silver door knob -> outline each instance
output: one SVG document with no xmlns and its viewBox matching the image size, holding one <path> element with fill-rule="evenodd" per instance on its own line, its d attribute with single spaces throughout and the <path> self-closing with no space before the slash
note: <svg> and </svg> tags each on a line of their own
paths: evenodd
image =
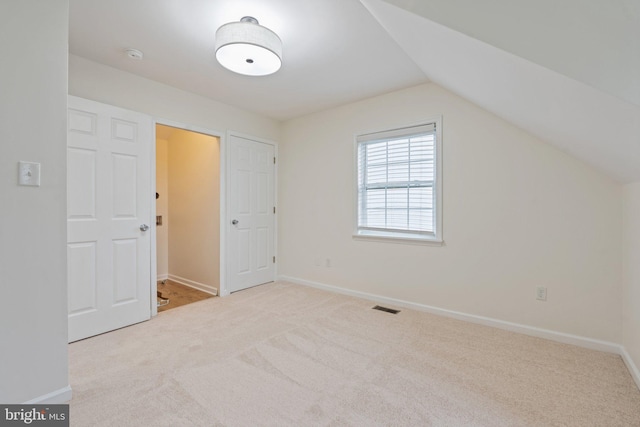
<svg viewBox="0 0 640 427">
<path fill-rule="evenodd" d="M 235 219 L 231 221 L 232 225 L 236 225 L 240 222 L 236 219 Z"/>
<path fill-rule="evenodd" d="M 139 227 L 141 231 L 146 232 L 149 228 L 150 227 L 146 224 L 141 224 L 143 225 L 139 225 L 141 226 Z"/>
</svg>

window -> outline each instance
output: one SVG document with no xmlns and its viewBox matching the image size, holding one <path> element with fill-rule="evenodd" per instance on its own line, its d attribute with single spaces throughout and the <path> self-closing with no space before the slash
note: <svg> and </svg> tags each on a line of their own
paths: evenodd
<svg viewBox="0 0 640 427">
<path fill-rule="evenodd" d="M 357 223 L 355 236 L 440 242 L 442 241 L 441 214 L 441 121 L 438 119 L 419 125 L 356 136 L 357 152 Z"/>
</svg>

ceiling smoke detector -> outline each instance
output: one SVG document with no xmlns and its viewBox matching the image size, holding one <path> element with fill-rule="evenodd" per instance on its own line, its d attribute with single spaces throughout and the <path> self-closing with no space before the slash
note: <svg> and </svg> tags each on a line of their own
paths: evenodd
<svg viewBox="0 0 640 427">
<path fill-rule="evenodd" d="M 129 48 L 125 50 L 126 55 L 131 59 L 138 60 L 142 60 L 143 58 L 143 53 L 139 50 L 131 48 Z"/>
</svg>

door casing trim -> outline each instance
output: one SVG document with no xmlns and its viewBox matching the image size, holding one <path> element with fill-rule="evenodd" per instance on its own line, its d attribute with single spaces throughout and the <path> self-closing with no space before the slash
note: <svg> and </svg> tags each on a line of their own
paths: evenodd
<svg viewBox="0 0 640 427">
<path fill-rule="evenodd" d="M 156 218 L 156 205 L 155 201 L 156 185 L 156 134 L 156 125 L 164 125 L 192 132 L 199 133 L 218 138 L 220 146 L 220 254 L 220 270 L 219 274 L 220 288 L 220 294 L 222 297 L 222 287 L 226 273 L 226 255 L 224 249 L 226 246 L 226 240 L 225 229 L 223 226 L 225 222 L 226 204 L 226 132 L 157 117 L 153 117 L 153 140 L 151 158 L 154 159 L 151 163 L 151 176 L 152 190 L 150 196 L 152 200 L 152 218 Z M 157 289 L 157 244 L 156 227 L 152 227 L 151 242 L 151 315 L 156 317 L 157 313 L 157 305 L 156 301 Z"/>
</svg>

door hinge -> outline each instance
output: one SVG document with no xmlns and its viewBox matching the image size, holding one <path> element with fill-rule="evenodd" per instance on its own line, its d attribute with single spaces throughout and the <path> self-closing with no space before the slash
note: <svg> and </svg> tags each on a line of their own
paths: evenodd
<svg viewBox="0 0 640 427">
<path fill-rule="evenodd" d="M 273 158 L 273 163 L 276 164 L 276 157 Z"/>
<path fill-rule="evenodd" d="M 273 256 L 273 263 L 276 263 L 276 258 L 277 257 Z"/>
<path fill-rule="evenodd" d="M 273 210 L 274 215 L 276 212 L 276 208 L 274 205 Z"/>
</svg>

